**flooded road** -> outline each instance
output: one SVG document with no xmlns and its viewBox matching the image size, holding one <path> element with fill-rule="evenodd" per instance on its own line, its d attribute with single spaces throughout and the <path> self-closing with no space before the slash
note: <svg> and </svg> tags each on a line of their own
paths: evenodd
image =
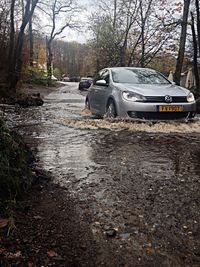
<svg viewBox="0 0 200 267">
<path fill-rule="evenodd" d="M 54 178 L 54 182 L 68 189 L 72 197 L 77 199 L 77 204 L 75 208 L 83 218 L 88 213 L 92 219 L 90 229 L 97 246 L 97 253 L 94 266 L 200 266 L 200 126 L 200 120 L 191 123 L 175 122 L 170 123 L 131 122 L 96 120 L 84 109 L 84 95 L 79 93 L 77 83 L 69 83 L 45 97 L 45 104 L 41 107 L 25 109 L 15 108 L 5 108 L 5 115 L 9 123 L 23 135 L 25 139 L 36 153 L 38 160 L 37 164 L 42 168 L 50 172 Z"/>
</svg>

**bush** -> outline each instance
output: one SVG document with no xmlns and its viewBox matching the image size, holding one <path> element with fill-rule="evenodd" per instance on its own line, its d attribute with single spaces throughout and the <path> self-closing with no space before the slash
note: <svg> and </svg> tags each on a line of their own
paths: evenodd
<svg viewBox="0 0 200 267">
<path fill-rule="evenodd" d="M 0 117 L 0 201 L 17 198 L 15 197 L 19 196 L 23 192 L 28 189 L 31 184 L 32 180 L 32 175 L 31 171 L 30 164 L 33 158 L 31 153 L 21 139 L 21 137 L 15 133 L 7 129 L 2 119 Z"/>
<path fill-rule="evenodd" d="M 45 71 L 44 70 L 33 67 L 28 67 L 25 72 L 24 74 L 23 81 L 26 83 L 30 84 L 45 85 L 47 84 L 47 75 Z"/>
<path fill-rule="evenodd" d="M 55 68 L 53 72 L 54 76 L 59 80 L 61 80 L 61 75 L 62 77 L 61 72 L 58 68 Z"/>
</svg>

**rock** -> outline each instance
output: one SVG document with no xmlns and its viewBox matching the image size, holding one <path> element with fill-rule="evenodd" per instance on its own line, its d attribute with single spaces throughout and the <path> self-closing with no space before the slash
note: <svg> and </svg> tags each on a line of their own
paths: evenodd
<svg viewBox="0 0 200 267">
<path fill-rule="evenodd" d="M 38 92 L 37 94 L 27 95 L 21 95 L 23 94 L 13 96 L 5 99 L 0 101 L 2 101 L 2 103 L 10 105 L 15 105 L 17 104 L 22 107 L 36 106 L 40 106 L 43 105 L 44 102 L 40 96 L 40 95 Z"/>
<path fill-rule="evenodd" d="M 23 107 L 35 106 L 39 106 L 43 105 L 44 102 L 43 101 L 40 96 L 40 94 L 34 94 L 36 95 L 31 95 L 17 99 L 16 100 L 15 104 L 18 104 Z"/>
<path fill-rule="evenodd" d="M 109 229 L 111 230 L 107 230 L 105 233 L 107 237 L 115 237 L 117 233 L 118 232 L 114 229 Z"/>
</svg>

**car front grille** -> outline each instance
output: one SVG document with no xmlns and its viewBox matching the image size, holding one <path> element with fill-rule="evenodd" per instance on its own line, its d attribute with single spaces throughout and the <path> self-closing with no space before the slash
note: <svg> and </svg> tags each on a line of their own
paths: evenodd
<svg viewBox="0 0 200 267">
<path fill-rule="evenodd" d="M 166 103 L 165 98 L 164 96 L 148 96 L 144 97 L 147 99 L 143 102 L 150 103 Z M 183 103 L 187 102 L 187 97 L 181 96 L 172 96 L 172 102 L 170 103 Z"/>
</svg>

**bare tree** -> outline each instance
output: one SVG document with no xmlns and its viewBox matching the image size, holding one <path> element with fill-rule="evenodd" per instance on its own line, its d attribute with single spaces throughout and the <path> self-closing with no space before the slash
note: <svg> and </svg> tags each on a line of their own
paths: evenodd
<svg viewBox="0 0 200 267">
<path fill-rule="evenodd" d="M 92 23 L 91 27 L 94 38 L 93 43 L 94 50 L 96 50 L 98 66 L 104 67 L 110 65 L 123 66 L 130 65 L 146 67 L 155 57 L 158 53 L 162 51 L 163 47 L 167 45 L 169 40 L 173 38 L 173 34 L 177 26 L 181 22 L 172 14 L 179 11 L 168 10 L 167 1 L 163 0 L 108 0 L 106 1 L 102 0 L 97 3 L 99 9 L 91 19 Z M 163 6 L 162 11 L 159 9 L 162 4 Z"/>
<path fill-rule="evenodd" d="M 34 47 L 33 32 L 32 17 L 31 18 L 29 22 L 29 63 L 31 67 L 33 67 L 33 63 L 34 51 Z"/>
<path fill-rule="evenodd" d="M 138 1 L 136 0 L 137 1 L 127 0 L 129 1 L 124 1 L 123 5 L 126 6 L 126 17 L 125 21 L 126 21 L 124 32 L 123 30 L 121 35 L 122 43 L 122 44 L 120 48 L 120 66 L 124 66 L 127 65 L 127 52 L 128 40 L 130 32 L 133 26 L 136 21 L 137 13 L 138 9 L 137 5 Z"/>
<path fill-rule="evenodd" d="M 142 49 L 140 63 L 141 67 L 144 67 L 145 65 L 145 31 L 146 23 L 152 8 L 152 3 L 153 1 L 151 0 L 148 2 L 146 10 L 144 10 L 144 2 L 141 0 L 139 0 L 139 9 L 140 19 L 139 24 L 141 28 L 141 43 Z"/>
<path fill-rule="evenodd" d="M 195 1 L 196 7 L 197 21 L 197 30 L 198 42 L 199 54 L 199 58 L 200 56 L 200 11 L 199 0 L 197 0 Z"/>
<path fill-rule="evenodd" d="M 10 11 L 10 39 L 9 46 L 8 63 L 8 72 L 9 76 L 10 76 L 12 68 L 13 62 L 13 57 L 15 41 L 15 34 L 14 17 L 15 5 L 15 1 L 17 0 L 11 0 Z"/>
<path fill-rule="evenodd" d="M 200 89 L 200 85 L 198 69 L 198 63 L 197 59 L 198 55 L 198 48 L 196 35 L 195 28 L 194 16 L 192 12 L 191 13 L 191 22 L 192 20 L 191 26 L 193 41 L 193 48 L 194 52 L 193 57 L 194 75 L 195 75 L 196 86 L 198 94 L 200 93 L 199 91 Z"/>
<path fill-rule="evenodd" d="M 56 0 L 52 0 L 51 3 L 47 2 L 45 2 L 41 3 L 40 8 L 47 16 L 49 20 L 50 25 L 48 25 L 49 31 L 50 32 L 48 36 L 46 36 L 46 45 L 47 67 L 47 75 L 48 85 L 52 84 L 51 83 L 52 75 L 52 63 L 53 59 L 52 44 L 56 37 L 57 37 L 62 34 L 65 29 L 68 28 L 77 28 L 78 26 L 78 22 L 74 19 L 77 12 L 78 12 L 78 8 L 73 0 L 62 0 L 60 1 Z M 63 20 L 63 17 L 65 17 L 65 20 Z"/>
<path fill-rule="evenodd" d="M 1 73 L 0 78 L 0 82 L 5 82 L 8 71 L 8 56 L 10 28 L 10 3 L 6 0 L 2 1 L 0 1 L 0 71 Z"/>
<path fill-rule="evenodd" d="M 22 50 L 24 39 L 25 29 L 31 18 L 38 2 L 38 0 L 26 0 L 25 10 L 24 11 L 20 28 L 17 38 L 16 43 L 14 49 L 15 49 L 15 53 L 13 53 L 12 61 L 11 76 L 9 79 L 8 84 L 9 82 L 9 89 L 13 92 L 17 91 L 16 90 L 16 87 L 21 75 L 22 63 L 23 63 L 22 56 Z"/>
<path fill-rule="evenodd" d="M 179 49 L 175 72 L 174 79 L 176 83 L 176 84 L 180 85 L 181 74 L 184 57 L 185 50 L 185 46 L 187 33 L 187 27 L 189 11 L 190 4 L 190 0 L 184 0 L 183 18 L 182 20 L 181 27 L 181 33 L 179 45 Z"/>
<path fill-rule="evenodd" d="M 98 10 L 91 18 L 92 23 L 91 28 L 94 38 L 93 38 L 95 50 L 96 50 L 98 66 L 101 65 L 102 68 L 104 64 L 110 65 L 117 65 L 123 66 L 127 65 L 128 58 L 127 55 L 128 44 L 131 30 L 136 20 L 137 4 L 138 0 L 117 0 L 103 1 L 101 0 L 98 4 Z M 101 54 L 104 49 L 105 56 Z M 103 58 L 105 61 L 103 64 Z M 103 65 L 100 63 L 102 61 Z"/>
</svg>

